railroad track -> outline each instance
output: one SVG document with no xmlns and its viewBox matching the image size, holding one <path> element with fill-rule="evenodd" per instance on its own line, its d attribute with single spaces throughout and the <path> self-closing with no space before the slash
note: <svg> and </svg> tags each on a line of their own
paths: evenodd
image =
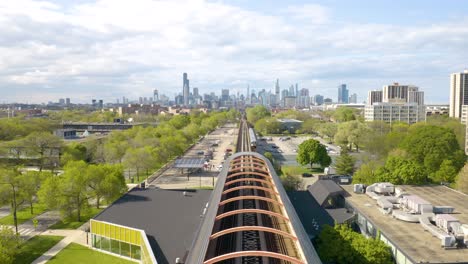
<svg viewBox="0 0 468 264">
<path fill-rule="evenodd" d="M 254 165 L 249 166 L 246 164 L 256 164 L 258 167 L 258 160 L 254 160 L 253 156 L 247 154 L 237 166 L 230 166 L 234 170 L 238 171 L 243 175 L 236 176 L 232 174 L 233 179 L 225 182 L 233 182 L 227 184 L 226 188 L 240 188 L 225 195 L 225 200 L 234 199 L 239 199 L 235 202 L 227 203 L 220 207 L 217 215 L 220 215 L 239 210 L 244 210 L 245 212 L 241 214 L 234 214 L 218 221 L 215 232 L 218 232 L 238 227 L 261 227 L 281 230 L 281 225 L 275 217 L 259 213 L 258 210 L 272 211 L 279 210 L 266 199 L 271 199 L 271 194 L 264 190 L 267 182 L 257 173 Z M 246 251 L 275 252 L 283 254 L 288 254 L 283 237 L 276 234 L 252 229 L 226 234 L 216 239 L 214 250 L 207 258 L 211 258 L 226 254 Z M 286 264 L 291 262 L 269 257 L 252 255 L 254 256 L 245 256 L 233 259 L 225 260 L 218 263 L 229 264 L 264 264 L 268 263 L 277 264 Z M 246 121 L 242 120 L 240 124 L 236 148 L 236 152 L 250 152 L 251 148 L 248 125 Z M 265 200 L 257 199 L 242 199 L 246 196 L 251 197 L 265 197 Z M 245 178 L 253 180 L 245 180 Z"/>
</svg>

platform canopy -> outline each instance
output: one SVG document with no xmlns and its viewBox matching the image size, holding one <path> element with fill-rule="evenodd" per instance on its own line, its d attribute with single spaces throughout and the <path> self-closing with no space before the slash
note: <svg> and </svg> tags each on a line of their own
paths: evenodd
<svg viewBox="0 0 468 264">
<path fill-rule="evenodd" d="M 184 169 L 188 169 L 203 168 L 205 163 L 205 159 L 201 158 L 180 158 L 176 160 L 173 167 L 176 168 Z"/>
</svg>

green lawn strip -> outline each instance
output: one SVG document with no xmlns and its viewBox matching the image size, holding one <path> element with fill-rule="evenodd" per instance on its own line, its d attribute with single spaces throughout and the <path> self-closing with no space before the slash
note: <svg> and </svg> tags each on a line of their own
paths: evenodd
<svg viewBox="0 0 468 264">
<path fill-rule="evenodd" d="M 61 236 L 52 236 L 40 235 L 32 238 L 25 242 L 20 246 L 18 254 L 15 257 L 13 264 L 27 264 L 31 263 L 36 259 L 41 256 L 65 237 Z"/>
<path fill-rule="evenodd" d="M 310 169 L 310 167 L 294 166 L 282 166 L 281 171 L 282 169 L 282 175 L 287 174 L 293 175 L 302 176 L 303 173 L 311 173 L 309 174 L 318 173 L 323 173 L 323 170 L 320 168 L 314 168 Z"/>
<path fill-rule="evenodd" d="M 50 229 L 76 229 L 82 225 L 86 222 L 104 209 L 105 208 L 96 209 L 98 208 L 90 208 L 88 212 L 83 213 L 81 216 L 81 221 L 76 221 L 76 217 L 75 217 L 71 219 L 65 219 L 58 222 L 50 227 Z"/>
<path fill-rule="evenodd" d="M 89 248 L 75 243 L 72 243 L 62 250 L 55 256 L 46 263 L 51 264 L 61 264 L 65 263 L 70 264 L 95 263 L 104 264 L 134 264 L 134 262 L 114 256 L 93 250 Z"/>
<path fill-rule="evenodd" d="M 19 210 L 17 210 L 17 216 L 18 224 L 21 224 L 27 221 L 36 216 L 41 214 L 46 211 L 46 207 L 42 204 L 34 204 L 33 207 L 33 213 L 35 213 L 31 215 L 30 208 L 31 207 L 27 206 Z M 13 213 L 8 215 L 2 218 L 0 218 L 0 224 L 5 225 L 14 225 Z"/>
</svg>

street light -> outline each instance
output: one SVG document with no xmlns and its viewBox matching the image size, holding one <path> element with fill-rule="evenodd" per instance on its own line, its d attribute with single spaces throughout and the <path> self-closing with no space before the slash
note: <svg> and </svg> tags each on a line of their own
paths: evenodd
<svg viewBox="0 0 468 264">
<path fill-rule="evenodd" d="M 13 214 L 15 229 L 17 236 L 18 234 L 18 230 L 17 215 L 17 211 L 16 196 L 16 192 L 14 184 L 10 183 L 0 183 L 0 184 L 4 184 L 11 185 L 13 192 Z"/>
</svg>

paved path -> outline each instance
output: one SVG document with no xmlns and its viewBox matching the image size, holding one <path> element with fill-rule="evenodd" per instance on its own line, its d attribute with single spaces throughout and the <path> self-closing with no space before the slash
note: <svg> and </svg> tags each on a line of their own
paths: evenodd
<svg viewBox="0 0 468 264">
<path fill-rule="evenodd" d="M 43 264 L 59 253 L 60 251 L 73 242 L 81 244 L 87 247 L 86 238 L 86 232 L 79 230 L 49 230 L 42 233 L 41 235 L 49 235 L 64 236 L 65 238 L 63 239 L 53 247 L 46 252 L 40 257 L 31 263 L 33 264 Z"/>
<path fill-rule="evenodd" d="M 4 207 L 0 207 L 0 218 L 2 218 L 9 215 L 10 213 L 10 207 L 8 206 L 2 206 Z"/>
<path fill-rule="evenodd" d="M 34 228 L 34 225 L 32 219 L 27 221 L 22 224 L 18 225 L 18 231 L 22 239 L 27 240 L 43 232 L 52 225 L 60 220 L 60 215 L 58 211 L 48 211 L 36 217 L 38 224 L 37 228 Z M 15 227 L 11 225 L 8 226 L 13 230 L 15 230 Z"/>
</svg>

